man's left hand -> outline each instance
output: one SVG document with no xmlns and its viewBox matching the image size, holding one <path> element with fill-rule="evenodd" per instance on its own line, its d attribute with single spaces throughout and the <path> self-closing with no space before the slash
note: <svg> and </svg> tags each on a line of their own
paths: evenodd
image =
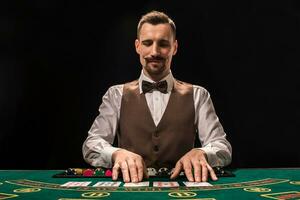
<svg viewBox="0 0 300 200">
<path fill-rule="evenodd" d="M 204 151 L 200 149 L 194 148 L 187 153 L 177 162 L 175 167 L 173 173 L 170 178 L 173 179 L 177 177 L 183 169 L 184 171 L 186 176 L 189 181 L 194 182 L 207 182 L 208 178 L 208 173 L 212 179 L 212 180 L 216 180 L 218 179 L 214 171 L 207 161 L 205 152 Z"/>
</svg>

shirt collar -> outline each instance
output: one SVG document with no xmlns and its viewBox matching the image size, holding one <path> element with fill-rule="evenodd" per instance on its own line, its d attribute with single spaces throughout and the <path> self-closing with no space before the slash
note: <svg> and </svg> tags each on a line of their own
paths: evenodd
<svg viewBox="0 0 300 200">
<path fill-rule="evenodd" d="M 168 85 L 167 92 L 170 92 L 173 88 L 174 82 L 174 78 L 171 71 L 170 72 L 170 73 L 162 79 L 160 81 L 166 80 Z M 142 82 L 143 80 L 146 81 L 153 83 L 155 82 L 144 74 L 143 70 L 142 69 L 141 74 L 139 78 L 139 86 L 140 94 L 143 93 L 142 88 Z"/>
</svg>

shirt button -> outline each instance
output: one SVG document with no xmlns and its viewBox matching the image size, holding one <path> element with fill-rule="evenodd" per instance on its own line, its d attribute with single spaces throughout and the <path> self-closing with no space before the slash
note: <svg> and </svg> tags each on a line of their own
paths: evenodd
<svg viewBox="0 0 300 200">
<path fill-rule="evenodd" d="M 159 149 L 157 145 L 154 146 L 154 150 L 156 153 Z"/>
<path fill-rule="evenodd" d="M 158 101 L 158 98 L 156 96 L 155 100 Z"/>
</svg>

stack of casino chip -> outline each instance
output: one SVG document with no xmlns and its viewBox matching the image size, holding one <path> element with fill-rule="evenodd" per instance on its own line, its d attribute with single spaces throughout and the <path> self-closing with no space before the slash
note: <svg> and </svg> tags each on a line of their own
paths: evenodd
<svg viewBox="0 0 300 200">
<path fill-rule="evenodd" d="M 64 173 L 65 176 L 75 176 L 92 177 L 92 176 L 99 177 L 111 177 L 112 175 L 112 171 L 109 169 L 99 168 L 93 169 L 89 168 L 85 169 L 79 168 L 68 168 Z"/>
<path fill-rule="evenodd" d="M 83 171 L 82 175 L 85 177 L 95 176 L 94 175 L 94 170 L 89 168 L 84 170 Z"/>
<path fill-rule="evenodd" d="M 103 177 L 105 176 L 105 170 L 102 168 L 96 168 L 94 172 L 94 176 L 98 176 Z"/>
<path fill-rule="evenodd" d="M 160 168 L 157 173 L 157 176 L 166 177 L 171 175 L 171 170 L 167 168 L 163 167 L 165 168 Z"/>
<path fill-rule="evenodd" d="M 83 173 L 83 169 L 79 168 L 75 168 L 74 171 L 75 171 L 75 175 L 77 175 L 81 176 Z"/>
<path fill-rule="evenodd" d="M 105 176 L 108 177 L 112 177 L 112 171 L 109 169 L 108 168 L 105 172 Z"/>
<path fill-rule="evenodd" d="M 147 168 L 147 172 L 149 176 L 156 176 L 157 174 L 157 172 L 155 168 Z"/>
<path fill-rule="evenodd" d="M 70 176 L 71 175 L 75 175 L 75 171 L 74 168 L 69 168 L 65 171 L 65 175 Z"/>
<path fill-rule="evenodd" d="M 70 176 L 70 175 L 72 176 L 75 175 L 73 176 L 78 175 L 76 176 L 80 175 L 79 176 L 83 174 L 83 170 L 80 168 L 69 168 L 65 171 L 65 175 Z"/>
<path fill-rule="evenodd" d="M 111 177 L 112 175 L 112 171 L 109 169 L 100 168 L 96 168 L 94 172 L 94 176 L 105 177 Z"/>
</svg>

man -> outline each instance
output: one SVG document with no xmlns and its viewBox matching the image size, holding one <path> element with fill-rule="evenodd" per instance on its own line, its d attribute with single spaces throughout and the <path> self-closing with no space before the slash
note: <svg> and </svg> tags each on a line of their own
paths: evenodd
<svg viewBox="0 0 300 200">
<path fill-rule="evenodd" d="M 172 58 L 176 53 L 178 48 L 178 43 L 176 39 L 176 28 L 174 23 L 165 13 L 153 11 L 143 16 L 138 25 L 135 43 L 136 51 L 139 55 L 142 67 L 142 71 L 138 80 L 121 85 L 111 86 L 103 97 L 99 110 L 100 114 L 95 120 L 83 145 L 83 155 L 86 162 L 96 167 L 113 167 L 112 177 L 115 181 L 121 172 L 124 182 L 138 182 L 147 176 L 146 167 L 158 168 L 163 167 L 174 168 L 171 179 L 176 178 L 183 170 L 188 180 L 197 182 L 206 181 L 210 176 L 212 180 L 218 180 L 212 167 L 217 166 L 227 166 L 231 161 L 231 145 L 226 139 L 226 135 L 218 119 L 208 92 L 202 87 L 175 80 L 170 70 Z M 195 148 L 194 144 L 196 136 L 200 140 L 202 148 Z M 118 147 L 111 146 L 117 139 Z"/>
</svg>

